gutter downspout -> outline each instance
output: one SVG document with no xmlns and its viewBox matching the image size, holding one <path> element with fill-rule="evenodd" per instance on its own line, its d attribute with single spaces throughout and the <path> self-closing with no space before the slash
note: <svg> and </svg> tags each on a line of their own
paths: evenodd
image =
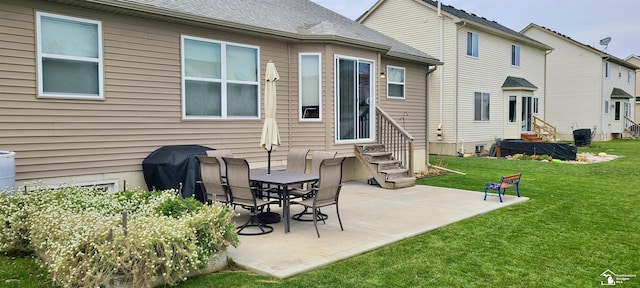
<svg viewBox="0 0 640 288">
<path fill-rule="evenodd" d="M 429 83 L 428 79 L 430 74 L 437 70 L 437 65 L 434 65 L 433 68 L 429 68 L 429 66 L 427 66 L 425 81 L 426 82 L 425 91 L 426 96 L 425 103 L 425 122 L 424 126 L 425 130 L 425 163 L 427 167 L 431 166 L 429 159 L 430 152 L 429 137 L 429 106 Z"/>
<path fill-rule="evenodd" d="M 428 77 L 429 75 L 437 70 L 437 65 L 434 65 L 434 67 L 429 69 L 427 65 L 427 69 L 428 68 L 425 79 L 426 79 L 426 94 L 425 117 L 425 142 L 426 148 L 425 161 L 428 172 L 428 168 L 433 168 L 461 175 L 466 175 L 465 173 L 438 166 L 432 165 L 429 161 L 429 143 L 427 135 L 428 135 L 428 113 L 429 104 L 428 106 L 429 100 L 429 87 L 428 82 L 429 84 Z"/>
<path fill-rule="evenodd" d="M 455 83 L 454 88 L 455 86 L 454 97 L 455 97 L 454 101 L 456 109 L 455 108 L 454 123 L 455 134 L 454 137 L 454 144 L 456 148 L 456 154 L 458 151 L 458 144 L 461 140 L 459 141 L 458 125 L 459 119 L 458 120 L 459 111 L 458 106 L 459 74 L 460 68 L 459 59 L 458 46 L 459 44 L 457 40 L 457 35 L 460 30 L 466 26 L 467 22 L 465 21 L 459 21 L 463 24 L 457 28 L 456 33 L 456 48 L 455 46 L 456 51 L 455 56 L 456 54 L 456 64 Z"/>
<path fill-rule="evenodd" d="M 544 72 L 544 82 L 543 80 L 544 86 L 544 103 L 543 107 L 544 111 L 544 120 L 546 121 L 548 120 L 546 116 L 547 116 L 546 110 L 547 106 L 548 92 L 547 82 L 548 68 L 547 63 L 548 59 L 547 59 L 549 54 L 554 50 L 547 50 L 545 53 Z M 557 133 L 556 136 L 556 141 L 558 140 L 557 137 Z"/>
<path fill-rule="evenodd" d="M 444 67 L 439 70 L 439 123 L 436 132 L 438 140 L 443 140 L 443 134 L 442 130 L 443 116 L 443 73 Z M 441 11 L 441 2 L 442 1 L 438 0 L 438 9 L 437 14 L 440 19 L 439 24 L 439 60 L 444 62 L 444 46 L 443 42 L 444 38 L 444 16 Z"/>
<path fill-rule="evenodd" d="M 292 77 L 288 76 L 287 75 L 288 80 L 287 99 L 287 103 L 288 115 L 293 115 L 292 114 L 292 106 L 291 93 L 292 81 Z M 292 121 L 290 116 L 288 118 L 287 116 L 287 120 L 289 143 L 289 148 L 294 147 L 294 143 L 292 143 L 293 136 L 292 127 Z M 293 67 L 291 66 L 293 65 L 291 57 L 291 43 L 287 43 L 287 64 L 289 71 L 292 71 Z"/>
</svg>

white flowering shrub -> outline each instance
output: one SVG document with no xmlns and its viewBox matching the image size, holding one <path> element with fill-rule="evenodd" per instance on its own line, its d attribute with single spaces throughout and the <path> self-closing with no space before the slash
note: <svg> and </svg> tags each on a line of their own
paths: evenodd
<svg viewBox="0 0 640 288">
<path fill-rule="evenodd" d="M 206 267 L 210 260 L 231 245 L 236 246 L 239 241 L 231 219 L 234 214 L 229 207 L 220 205 L 204 205 L 192 198 L 184 199 L 173 191 L 150 192 L 140 191 L 129 191 L 114 193 L 107 193 L 86 188 L 67 187 L 51 190 L 42 190 L 10 196 L 0 193 L 0 251 L 33 251 L 52 278 L 64 287 L 97 287 L 111 282 L 114 278 L 131 283 L 133 287 L 150 287 L 160 278 L 165 284 L 174 285 L 185 279 L 187 275 Z"/>
</svg>

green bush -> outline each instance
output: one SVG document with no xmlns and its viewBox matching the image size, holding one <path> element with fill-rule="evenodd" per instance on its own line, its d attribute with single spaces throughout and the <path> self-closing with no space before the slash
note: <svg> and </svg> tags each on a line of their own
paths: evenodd
<svg viewBox="0 0 640 288">
<path fill-rule="evenodd" d="M 184 199 L 180 198 L 172 198 L 162 202 L 158 209 L 159 214 L 164 216 L 178 218 L 186 214 L 190 214 L 196 212 L 203 206 L 201 202 L 193 198 L 188 198 Z"/>
<path fill-rule="evenodd" d="M 548 155 L 533 155 L 519 154 L 515 154 L 511 156 L 511 159 L 516 160 L 538 160 L 536 161 L 546 160 L 551 161 L 552 159 L 552 157 Z"/>
<path fill-rule="evenodd" d="M 0 232 L 0 252 L 21 252 L 30 251 L 37 255 L 42 266 L 47 269 L 51 278 L 64 287 L 97 287 L 112 281 L 116 277 L 129 282 L 135 287 L 149 287 L 159 279 L 172 286 L 185 279 L 187 275 L 205 267 L 211 258 L 215 258 L 230 245 L 236 246 L 239 240 L 231 220 L 233 213 L 228 206 L 214 205 L 204 205 L 192 198 L 184 199 L 171 191 L 150 192 L 142 191 L 128 191 L 116 193 L 108 193 L 86 188 L 65 187 L 51 190 L 41 190 L 13 195 L 0 194 L 0 217 L 2 226 Z"/>
</svg>

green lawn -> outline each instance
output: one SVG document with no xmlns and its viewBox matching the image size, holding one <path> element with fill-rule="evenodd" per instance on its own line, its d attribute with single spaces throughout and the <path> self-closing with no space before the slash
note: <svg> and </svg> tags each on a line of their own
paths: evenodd
<svg viewBox="0 0 640 288">
<path fill-rule="evenodd" d="M 449 174 L 420 180 L 419 184 L 450 187 L 481 191 L 485 182 L 499 180 L 500 175 L 523 172 L 521 187 L 522 194 L 531 199 L 523 204 L 508 207 L 445 227 L 324 268 L 284 280 L 255 275 L 236 269 L 190 279 L 176 287 L 599 287 L 601 281 L 607 280 L 599 274 L 608 269 L 618 274 L 635 274 L 639 276 L 619 285 L 626 287 L 640 287 L 640 196 L 640 141 L 594 142 L 591 148 L 581 148 L 580 152 L 602 152 L 623 156 L 613 161 L 585 165 L 531 161 L 477 158 L 437 157 L 449 168 L 466 173 L 466 175 Z M 38 270 L 32 258 L 0 256 L 0 287 L 52 287 L 47 281 L 42 270 Z M 5 282 L 9 278 L 20 282 Z"/>
</svg>

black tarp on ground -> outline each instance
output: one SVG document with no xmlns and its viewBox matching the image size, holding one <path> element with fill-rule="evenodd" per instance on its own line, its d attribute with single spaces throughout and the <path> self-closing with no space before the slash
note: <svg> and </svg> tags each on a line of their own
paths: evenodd
<svg viewBox="0 0 640 288">
<path fill-rule="evenodd" d="M 183 197 L 193 197 L 204 202 L 204 194 L 200 186 L 195 183 L 200 179 L 199 162 L 195 156 L 200 155 L 206 155 L 206 150 L 216 150 L 208 147 L 197 145 L 174 145 L 160 147 L 148 155 L 142 162 L 143 173 L 145 181 L 149 190 L 154 190 L 179 189 L 182 182 L 182 191 L 179 191 Z"/>
<path fill-rule="evenodd" d="M 559 143 L 533 142 L 527 142 L 520 140 L 503 140 L 496 143 L 497 146 L 500 147 L 500 156 L 502 157 L 515 154 L 538 155 L 549 155 L 555 159 L 566 160 L 576 160 L 577 147 L 571 144 Z"/>
</svg>

